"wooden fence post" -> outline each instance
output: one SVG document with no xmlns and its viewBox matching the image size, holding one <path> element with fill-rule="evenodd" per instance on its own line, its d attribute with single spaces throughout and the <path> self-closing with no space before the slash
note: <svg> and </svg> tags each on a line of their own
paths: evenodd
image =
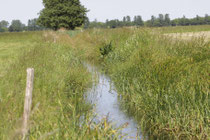
<svg viewBox="0 0 210 140">
<path fill-rule="evenodd" d="M 34 73 L 34 69 L 32 68 L 28 68 L 27 71 L 27 77 L 26 88 L 25 99 L 24 106 L 23 121 L 23 125 L 22 129 L 23 139 L 25 139 L 28 132 L 28 127 L 29 129 L 28 123 L 30 115 L 31 108 L 32 102 L 32 95 L 33 87 Z"/>
</svg>

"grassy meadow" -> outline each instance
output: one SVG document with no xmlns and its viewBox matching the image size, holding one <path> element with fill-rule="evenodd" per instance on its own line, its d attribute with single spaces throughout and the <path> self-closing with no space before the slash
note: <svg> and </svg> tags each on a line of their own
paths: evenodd
<svg viewBox="0 0 210 140">
<path fill-rule="evenodd" d="M 79 57 L 76 57 L 71 45 L 66 45 L 62 43 L 56 43 L 59 33 L 49 32 L 26 32 L 24 33 L 10 33 L 0 34 L 0 81 L 0 139 L 4 140 L 7 139 L 21 139 L 22 118 L 26 83 L 26 68 L 31 67 L 35 68 L 35 73 L 32 110 L 29 127 L 30 131 L 28 135 L 29 139 L 97 139 L 118 138 L 116 130 L 112 129 L 111 125 L 105 120 L 98 124 L 95 124 L 92 120 L 91 106 L 85 102 L 83 98 L 86 90 L 92 86 L 92 77 L 83 66 Z M 70 36 L 67 40 L 71 40 Z"/>
<path fill-rule="evenodd" d="M 209 128 L 210 118 L 209 93 L 210 53 L 210 40 L 207 40 L 203 37 L 193 37 L 188 40 L 180 39 L 175 39 L 171 37 L 163 34 L 174 31 L 176 33 L 200 31 L 209 30 L 210 26 L 193 26 L 191 27 L 179 27 L 157 28 L 133 28 L 111 29 L 100 29 L 88 30 L 83 33 L 77 35 L 75 39 L 77 46 L 76 50 L 80 50 L 79 53 L 84 53 L 83 59 L 94 63 L 101 66 L 111 77 L 118 91 L 122 96 L 122 108 L 126 110 L 129 115 L 135 117 L 142 129 L 145 135 L 149 135 L 149 139 L 209 139 L 210 130 Z"/>
<path fill-rule="evenodd" d="M 181 26 L 165 27 L 158 27 L 153 29 L 155 30 L 162 33 L 180 33 L 193 32 L 193 33 L 205 31 L 210 31 L 210 25 L 204 25 L 200 26 L 194 25 L 195 26 L 191 25 L 193 26 Z"/>
<path fill-rule="evenodd" d="M 204 37 L 197 37 L 188 40 L 176 39 L 164 34 L 175 33 L 206 31 L 210 31 L 210 26 L 193 26 L 191 27 L 138 28 L 100 29 L 94 29 L 82 31 L 53 32 L 49 31 L 41 32 L 9 33 L 0 34 L 0 139 L 12 139 L 20 137 L 21 123 L 21 119 L 23 112 L 24 99 L 26 79 L 26 68 L 33 67 L 35 71 L 32 112 L 30 120 L 30 133 L 28 134 L 30 139 L 119 139 L 117 130 L 114 130 L 109 123 L 105 120 L 98 124 L 92 122 L 92 114 L 91 105 L 87 104 L 84 99 L 84 94 L 92 85 L 92 79 L 91 75 L 83 65 L 84 60 L 97 65 L 110 76 L 122 98 L 121 103 L 122 109 L 126 111 L 128 115 L 134 117 L 137 121 L 142 130 L 143 134 L 151 139 L 161 139 L 206 140 L 210 138 L 210 131 L 209 127 L 210 121 L 210 99 L 209 95 L 210 81 L 209 75 L 210 71 L 210 40 L 205 40 Z"/>
</svg>

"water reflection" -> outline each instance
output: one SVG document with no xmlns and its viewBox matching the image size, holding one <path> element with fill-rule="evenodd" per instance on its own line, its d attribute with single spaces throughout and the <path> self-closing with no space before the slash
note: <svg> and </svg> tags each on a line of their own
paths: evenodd
<svg viewBox="0 0 210 140">
<path fill-rule="evenodd" d="M 115 123 L 116 127 L 127 125 L 127 127 L 122 130 L 122 135 L 127 135 L 125 139 L 130 140 L 141 139 L 141 135 L 138 133 L 140 132 L 137 127 L 137 125 L 133 119 L 128 117 L 120 108 L 119 102 L 118 99 L 118 95 L 114 87 L 114 86 L 109 77 L 104 74 L 100 73 L 96 68 L 89 64 L 85 64 L 85 65 L 91 73 L 97 77 L 98 81 L 87 94 L 87 101 L 90 102 L 95 105 L 94 107 L 96 118 L 100 120 L 108 116 L 108 120 Z"/>
</svg>

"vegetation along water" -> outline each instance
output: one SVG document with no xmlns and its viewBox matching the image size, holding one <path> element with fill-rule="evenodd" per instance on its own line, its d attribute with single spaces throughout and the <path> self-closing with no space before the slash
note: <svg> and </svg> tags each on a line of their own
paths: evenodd
<svg viewBox="0 0 210 140">
<path fill-rule="evenodd" d="M 149 134 L 149 139 L 209 139 L 210 130 L 209 129 L 209 118 L 210 114 L 209 105 L 209 72 L 210 43 L 206 36 L 189 36 L 187 40 L 180 38 L 165 35 L 169 30 L 176 32 L 202 31 L 203 26 L 191 26 L 191 28 L 179 27 L 157 28 L 141 28 L 101 29 L 89 30 L 76 36 L 75 41 L 80 54 L 84 54 L 83 59 L 88 60 L 102 67 L 110 76 L 122 98 L 121 103 L 122 107 L 126 110 L 129 115 L 135 117 L 141 127 L 142 131 L 145 135 Z"/>
<path fill-rule="evenodd" d="M 97 124 L 92 123 L 91 110 L 90 104 L 87 104 L 83 97 L 85 92 L 92 84 L 91 75 L 83 65 L 81 62 L 80 57 L 77 57 L 73 49 L 74 45 L 59 43 L 55 43 L 55 38 L 59 39 L 57 34 L 54 32 L 27 32 L 23 33 L 8 33 L 0 34 L 0 96 L 0 139 L 21 139 L 21 127 L 24 101 L 26 78 L 26 69 L 32 66 L 35 70 L 32 111 L 29 124 L 30 132 L 28 133 L 29 139 L 99 139 L 117 139 L 118 135 L 116 131 L 112 129 L 111 125 L 104 120 Z M 68 41 L 73 41 L 69 36 Z"/>
<path fill-rule="evenodd" d="M 137 122 L 143 136 L 148 139 L 209 139 L 210 130 L 209 127 L 210 120 L 209 93 L 210 40 L 203 36 L 188 37 L 190 39 L 183 39 L 176 36 L 170 36 L 169 33 L 191 32 L 207 31 L 207 26 L 193 26 L 189 27 L 139 28 L 134 27 L 114 29 L 96 29 L 59 32 L 49 31 L 32 32 L 10 33 L 0 33 L 0 131 L 0 139 L 11 139 L 18 138 L 21 133 L 21 119 L 23 112 L 23 106 L 26 78 L 26 67 L 34 67 L 35 73 L 32 112 L 30 119 L 30 130 L 28 134 L 30 139 L 120 139 L 120 128 L 113 127 L 114 122 L 107 121 L 107 118 L 102 119 L 97 123 L 93 120 L 94 110 L 92 104 L 86 102 L 84 96 L 94 84 L 93 75 L 83 64 L 87 62 L 98 67 L 101 72 L 109 76 L 116 88 L 120 104 L 120 110 L 126 112 L 127 117 L 133 118 L 133 122 Z"/>
</svg>

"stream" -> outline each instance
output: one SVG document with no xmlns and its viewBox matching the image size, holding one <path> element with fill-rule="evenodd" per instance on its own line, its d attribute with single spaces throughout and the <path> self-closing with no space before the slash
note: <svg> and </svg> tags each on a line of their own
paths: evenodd
<svg viewBox="0 0 210 140">
<path fill-rule="evenodd" d="M 87 92 L 86 99 L 89 102 L 94 105 L 94 112 L 96 117 L 99 121 L 106 117 L 107 117 L 109 122 L 110 121 L 116 126 L 114 127 L 119 127 L 124 125 L 128 126 L 124 128 L 120 131 L 123 136 L 126 135 L 123 139 L 124 140 L 130 140 L 143 139 L 143 138 L 139 129 L 138 128 L 137 123 L 131 118 L 127 116 L 125 112 L 124 113 L 120 107 L 120 102 L 119 100 L 117 91 L 116 91 L 113 83 L 110 78 L 106 75 L 98 71 L 97 68 L 91 65 L 86 63 L 85 66 L 88 70 L 90 72 L 94 75 L 95 75 L 98 82 L 97 82 L 93 85 L 92 89 Z"/>
</svg>

